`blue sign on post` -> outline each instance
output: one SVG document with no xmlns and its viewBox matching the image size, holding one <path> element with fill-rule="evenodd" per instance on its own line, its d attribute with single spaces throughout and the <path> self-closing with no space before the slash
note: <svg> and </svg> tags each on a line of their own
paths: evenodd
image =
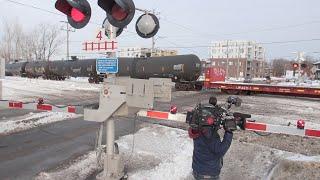
<svg viewBox="0 0 320 180">
<path fill-rule="evenodd" d="M 113 74 L 118 73 L 118 58 L 99 58 L 101 59 L 96 59 L 96 70 L 98 74 L 101 73 L 106 73 Z"/>
</svg>

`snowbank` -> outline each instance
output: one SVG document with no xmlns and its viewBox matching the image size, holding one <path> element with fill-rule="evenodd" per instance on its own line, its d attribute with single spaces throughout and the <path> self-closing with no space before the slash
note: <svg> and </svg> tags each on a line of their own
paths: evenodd
<svg viewBox="0 0 320 180">
<path fill-rule="evenodd" d="M 19 119 L 4 121 L 0 121 L 0 135 L 6 135 L 17 132 L 22 131 L 29 129 L 46 124 L 47 124 L 59 121 L 80 117 L 80 115 L 58 112 L 43 112 L 39 113 L 30 113 L 26 116 L 18 117 Z"/>
<path fill-rule="evenodd" d="M 182 130 L 160 126 L 153 125 L 140 130 L 134 135 L 129 135 L 122 137 L 118 140 L 119 147 L 125 161 L 126 167 L 128 171 L 129 179 L 148 180 L 168 179 L 172 180 L 189 179 L 193 179 L 191 174 L 192 170 L 191 168 L 193 145 L 192 140 L 188 137 L 187 132 Z M 279 177 L 273 169 L 284 160 L 289 161 L 309 162 L 320 163 L 320 157 L 310 157 L 271 148 L 255 144 L 240 142 L 235 140 L 232 144 L 230 149 L 224 159 L 224 166 L 222 170 L 221 179 L 264 179 L 268 177 Z M 79 158 L 66 168 L 53 172 L 44 172 L 40 173 L 37 179 L 59 179 L 80 180 L 89 177 L 93 170 L 102 170 L 98 166 L 96 158 L 96 153 L 93 151 Z M 97 177 L 97 179 L 102 179 L 102 172 Z"/>
<path fill-rule="evenodd" d="M 93 151 L 78 158 L 62 169 L 54 172 L 42 172 L 34 179 L 39 180 L 48 180 L 59 179 L 74 180 L 87 179 L 84 177 L 88 177 L 93 173 L 99 170 L 100 169 L 97 162 L 97 155 L 95 151 Z"/>
<path fill-rule="evenodd" d="M 18 100 L 30 97 L 37 97 L 47 95 L 63 96 L 63 93 L 67 91 L 72 91 L 75 93 L 78 91 L 90 91 L 99 92 L 101 85 L 99 84 L 91 84 L 87 82 L 83 82 L 82 80 L 76 81 L 68 80 L 70 81 L 58 81 L 38 79 L 33 79 L 17 77 L 6 77 L 3 81 L 3 93 L 4 99 Z"/>
<path fill-rule="evenodd" d="M 312 81 L 307 81 L 302 83 L 288 82 L 283 82 L 277 83 L 277 85 L 282 86 L 294 86 L 309 87 L 320 87 L 320 81 L 316 80 Z"/>
</svg>

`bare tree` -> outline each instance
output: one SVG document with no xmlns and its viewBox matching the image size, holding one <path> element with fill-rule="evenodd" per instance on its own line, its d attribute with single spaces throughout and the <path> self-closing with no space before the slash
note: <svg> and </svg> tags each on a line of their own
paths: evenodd
<svg viewBox="0 0 320 180">
<path fill-rule="evenodd" d="M 0 56 L 5 59 L 6 62 L 12 60 L 13 58 L 13 53 L 14 51 L 12 46 L 13 38 L 12 27 L 5 21 L 1 23 L 3 23 L 3 32 L 4 34 L 1 41 L 2 41 L 2 44 L 0 48 L 1 48 L 0 52 Z"/>
<path fill-rule="evenodd" d="M 276 77 L 280 77 L 284 75 L 285 75 L 285 70 L 289 69 L 288 68 L 288 64 L 290 67 L 290 61 L 286 59 L 273 59 L 272 62 L 272 67 L 273 75 Z"/>
<path fill-rule="evenodd" d="M 3 23 L 3 35 L 1 40 L 2 42 L 0 46 L 0 57 L 4 58 L 8 62 L 17 59 L 17 60 L 21 59 L 29 61 L 32 60 L 50 60 L 57 52 L 63 40 L 60 35 L 60 31 L 58 26 L 47 24 L 41 24 L 37 26 L 31 31 L 27 33 L 24 32 L 22 27 L 17 21 L 13 23 L 9 23 L 5 21 Z"/>
<path fill-rule="evenodd" d="M 61 36 L 60 35 L 60 30 L 58 26 L 51 25 L 45 24 L 40 24 L 37 29 L 33 31 L 34 32 L 30 35 L 30 39 L 29 39 L 35 59 L 38 60 L 45 60 L 49 61 L 52 56 L 56 53 L 60 45 L 62 44 L 63 40 Z"/>
</svg>

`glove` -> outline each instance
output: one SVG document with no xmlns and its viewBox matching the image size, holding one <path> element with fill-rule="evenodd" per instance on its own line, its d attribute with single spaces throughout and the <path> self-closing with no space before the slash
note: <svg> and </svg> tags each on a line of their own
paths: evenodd
<svg viewBox="0 0 320 180">
<path fill-rule="evenodd" d="M 234 133 L 232 132 L 236 130 L 237 129 L 233 129 L 226 126 L 223 126 L 223 127 L 225 131 L 225 132 Z"/>
<path fill-rule="evenodd" d="M 201 134 L 199 130 L 193 129 L 190 127 L 188 130 L 189 137 L 193 139 L 194 139 L 198 138 Z"/>
</svg>

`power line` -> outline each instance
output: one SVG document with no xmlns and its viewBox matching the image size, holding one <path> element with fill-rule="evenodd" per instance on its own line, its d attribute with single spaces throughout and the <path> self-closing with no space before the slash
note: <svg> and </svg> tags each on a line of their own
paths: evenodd
<svg viewBox="0 0 320 180">
<path fill-rule="evenodd" d="M 4 0 L 18 5 L 19 5 L 31 8 L 42 11 L 48 13 L 56 15 L 62 16 L 64 17 L 65 15 L 51 11 L 46 9 L 40 8 L 36 6 L 24 3 L 18 2 L 19 1 L 8 0 Z M 97 25 L 101 25 L 101 23 L 98 23 L 91 21 L 89 23 Z"/>
<path fill-rule="evenodd" d="M 320 41 L 320 39 L 318 38 L 314 39 L 311 39 L 297 40 L 280 41 L 269 42 L 265 42 L 259 43 L 257 44 L 267 44 L 265 45 L 272 44 L 285 44 L 290 43 L 305 42 L 316 41 Z M 193 46 L 180 46 L 164 47 L 158 47 L 161 48 L 206 48 L 211 46 L 209 45 L 197 45 Z"/>
<path fill-rule="evenodd" d="M 316 41 L 320 41 L 320 39 L 318 38 L 314 39 L 311 39 L 297 40 L 281 41 L 268 42 L 258 43 L 261 44 L 283 44 L 290 43 L 303 42 Z"/>
<path fill-rule="evenodd" d="M 52 14 L 58 15 L 60 16 L 64 16 L 64 15 L 51 11 L 41 8 L 38 7 L 33 5 L 23 3 L 11 0 L 3 0 L 6 1 L 19 5 L 35 9 L 45 12 Z"/>
<path fill-rule="evenodd" d="M 171 44 L 175 46 L 177 46 L 179 45 L 175 43 L 164 38 L 160 38 L 165 41 L 166 41 Z M 200 54 L 200 53 L 190 48 L 186 48 L 187 50 L 191 52 L 196 54 Z"/>
<path fill-rule="evenodd" d="M 189 31 L 193 33 L 194 35 L 191 36 L 197 36 L 197 37 L 205 35 L 206 36 L 226 36 L 231 35 L 244 34 L 260 32 L 271 31 L 285 29 L 290 28 L 303 26 L 311 24 L 315 24 L 320 23 L 320 21 L 318 20 L 314 21 L 310 21 L 302 23 L 296 24 L 287 25 L 283 26 L 266 28 L 258 29 L 250 31 L 237 32 L 220 34 L 213 34 L 203 33 L 196 31 L 191 28 L 184 25 L 182 25 L 173 21 L 169 20 L 165 17 L 164 16 L 163 20 L 174 25 L 175 25 L 181 29 Z M 190 35 L 186 35 L 184 36 L 174 36 L 177 37 L 186 37 L 186 36 L 190 37 Z M 209 38 L 207 37 L 201 37 L 204 38 Z"/>
</svg>

